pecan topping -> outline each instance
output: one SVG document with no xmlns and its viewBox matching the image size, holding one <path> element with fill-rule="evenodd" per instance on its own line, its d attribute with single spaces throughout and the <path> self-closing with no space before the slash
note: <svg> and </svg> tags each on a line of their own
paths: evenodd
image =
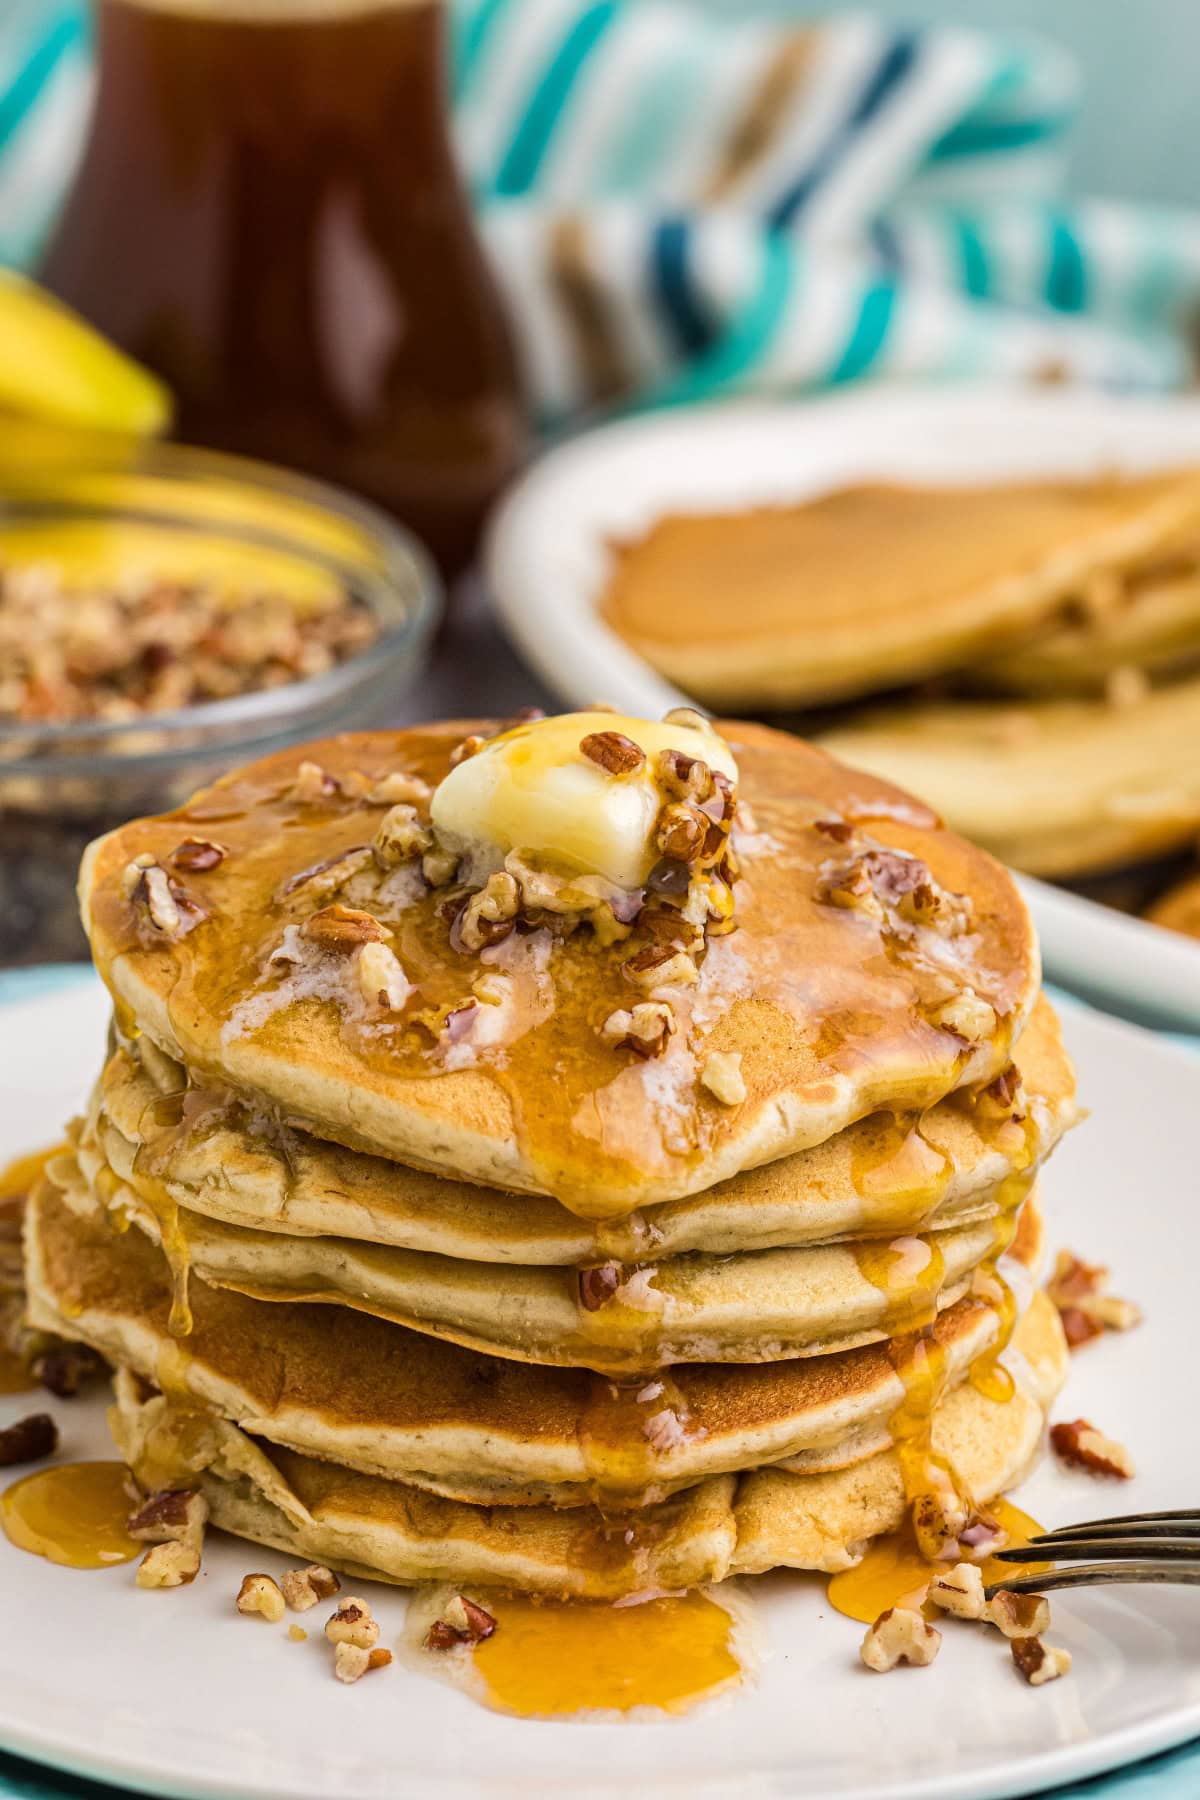
<svg viewBox="0 0 1200 1800">
<path fill-rule="evenodd" d="M 335 1652 L 334 1671 L 337 1679 L 346 1684 L 352 1684 L 368 1672 L 390 1665 L 393 1659 L 391 1651 L 381 1647 L 368 1649 L 351 1643 L 337 1643 Z"/>
<path fill-rule="evenodd" d="M 687 865 L 697 862 L 704 852 L 708 841 L 710 823 L 698 806 L 690 802 L 673 802 L 664 807 L 657 826 L 655 840 L 656 847 L 662 857 Z"/>
<path fill-rule="evenodd" d="M 219 866 L 228 853 L 222 846 L 208 840 L 189 838 L 182 841 L 172 854 L 170 859 L 173 867 L 186 873 L 206 873 Z"/>
<path fill-rule="evenodd" d="M 427 806 L 432 794 L 431 785 L 419 777 L 395 771 L 384 776 L 368 789 L 365 798 L 368 805 L 390 806 L 401 803 L 420 808 Z"/>
<path fill-rule="evenodd" d="M 304 868 L 283 882 L 276 897 L 285 900 L 302 887 L 308 887 L 314 897 L 334 892 L 373 861 L 371 846 L 358 845 Z"/>
<path fill-rule="evenodd" d="M 1141 1323 L 1142 1313 L 1134 1303 L 1107 1293 L 1109 1270 L 1104 1266 L 1088 1264 L 1069 1251 L 1061 1251 L 1045 1291 L 1059 1312 L 1069 1347 L 1076 1348 L 1109 1330 L 1125 1331 Z"/>
<path fill-rule="evenodd" d="M 607 730 L 589 734 L 582 739 L 579 747 L 582 754 L 612 776 L 625 776 L 635 773 L 645 765 L 646 757 L 643 748 L 620 732 Z"/>
<path fill-rule="evenodd" d="M 335 797 L 340 791 L 338 781 L 319 765 L 309 760 L 302 760 L 298 767 L 292 786 L 292 795 L 303 804 L 312 804 Z"/>
<path fill-rule="evenodd" d="M 171 1540 L 153 1544 L 142 1559 L 135 1578 L 137 1587 L 145 1589 L 166 1589 L 190 1585 L 200 1571 L 201 1561 L 200 1547 L 195 1541 Z"/>
<path fill-rule="evenodd" d="M 376 1644 L 379 1634 L 379 1625 L 373 1618 L 369 1604 L 364 1600 L 352 1597 L 343 1602 L 327 1621 L 324 1628 L 326 1637 L 336 1645 L 348 1644 L 363 1649 L 370 1649 Z"/>
<path fill-rule="evenodd" d="M 277 1623 L 284 1617 L 285 1609 L 284 1597 L 277 1583 L 268 1575 L 261 1573 L 250 1573 L 243 1578 L 236 1600 L 236 1606 L 239 1613 L 248 1616 L 260 1616 L 270 1623 Z"/>
<path fill-rule="evenodd" d="M 514 927 L 520 905 L 520 890 L 514 876 L 507 872 L 499 872 L 490 876 L 483 889 L 472 895 L 458 916 L 452 931 L 452 942 L 455 948 L 472 954 L 507 937 Z"/>
<path fill-rule="evenodd" d="M 583 1269 L 578 1272 L 578 1283 L 580 1303 L 587 1312 L 596 1312 L 615 1297 L 622 1284 L 623 1274 L 620 1264 L 611 1263 Z"/>
<path fill-rule="evenodd" d="M 462 1645 L 476 1645 L 493 1635 L 497 1628 L 496 1619 L 482 1607 L 462 1594 L 457 1594 L 448 1601 L 440 1616 L 430 1628 L 424 1641 L 424 1648 L 434 1651 L 446 1651 Z"/>
<path fill-rule="evenodd" d="M 902 1662 L 917 1666 L 927 1666 L 934 1661 L 940 1648 L 941 1632 L 926 1622 L 919 1611 L 897 1607 L 884 1610 L 870 1627 L 861 1645 L 860 1656 L 866 1667 L 877 1672 L 888 1672 Z"/>
<path fill-rule="evenodd" d="M 433 838 L 431 828 L 419 819 L 415 805 L 401 802 L 392 806 L 378 827 L 373 844 L 375 858 L 383 868 L 390 868 L 423 855 L 432 848 Z"/>
<path fill-rule="evenodd" d="M 723 1104 L 730 1106 L 740 1105 L 745 1101 L 747 1093 L 745 1081 L 741 1071 L 742 1057 L 740 1053 L 710 1052 L 705 1061 L 700 1076 L 701 1084 Z"/>
<path fill-rule="evenodd" d="M 365 945 L 383 942 L 387 934 L 377 920 L 367 912 L 349 908 L 340 903 L 333 903 L 313 914 L 301 927 L 301 935 L 323 950 L 348 953 Z"/>
<path fill-rule="evenodd" d="M 668 749 L 660 752 L 655 760 L 655 773 L 659 784 L 670 798 L 698 803 L 709 800 L 714 791 L 714 777 L 709 765 L 701 759 L 692 757 L 679 750 Z"/>
<path fill-rule="evenodd" d="M 483 736 L 476 734 L 471 734 L 457 745 L 451 752 L 449 758 L 449 764 L 451 768 L 456 767 L 462 762 L 477 754 L 484 746 L 487 741 Z"/>
<path fill-rule="evenodd" d="M 412 988 L 398 959 L 388 945 L 376 940 L 372 940 L 363 944 L 356 957 L 355 970 L 360 991 L 368 1004 L 376 1007 L 381 1011 L 398 1011 L 405 1005 Z"/>
<path fill-rule="evenodd" d="M 981 1620 L 985 1615 L 986 1602 L 981 1572 L 975 1564 L 960 1562 L 951 1569 L 934 1577 L 928 1589 L 928 1599 L 941 1609 L 957 1617 L 972 1620 Z"/>
<path fill-rule="evenodd" d="M 640 1003 L 629 1009 L 619 1009 L 611 1014 L 600 1028 L 601 1039 L 617 1048 L 628 1048 L 645 1060 L 660 1055 L 676 1029 L 675 1015 L 668 1003 L 659 1001 Z"/>
<path fill-rule="evenodd" d="M 848 820 L 831 818 L 814 821 L 812 829 L 838 843 L 848 843 L 853 835 L 854 827 Z"/>
<path fill-rule="evenodd" d="M 59 1398 L 73 1398 L 90 1382 L 107 1373 L 108 1366 L 98 1352 L 85 1345 L 64 1342 L 53 1344 L 34 1359 L 31 1371 L 42 1386 Z"/>
<path fill-rule="evenodd" d="M 983 1615 L 986 1620 L 997 1627 L 1010 1640 L 1040 1636 L 1050 1625 L 1050 1608 L 1045 1596 L 1034 1593 L 1016 1593 L 1001 1589 L 986 1606 Z"/>
<path fill-rule="evenodd" d="M 1071 1666 L 1071 1654 L 1064 1649 L 1045 1645 L 1038 1636 L 1022 1636 L 1011 1641 L 1011 1651 L 1014 1665 L 1031 1686 L 1042 1685 L 1067 1673 Z"/>
<path fill-rule="evenodd" d="M 150 927 L 154 934 L 172 940 L 179 939 L 207 915 L 203 907 L 150 855 L 143 853 L 126 866 L 122 879 L 124 892 L 139 913 L 141 922 Z"/>
<path fill-rule="evenodd" d="M 662 985 L 694 985 L 699 979 L 695 962 L 681 950 L 674 951 L 668 946 L 650 945 L 627 959 L 623 965 L 624 973 L 635 985 L 649 989 Z"/>
<path fill-rule="evenodd" d="M 302 1612 L 310 1609 L 321 1601 L 331 1598 L 339 1592 L 341 1585 L 339 1577 L 324 1565 L 309 1565 L 303 1569 L 286 1571 L 281 1579 L 280 1586 L 286 1604 L 294 1611 Z"/>
<path fill-rule="evenodd" d="M 130 1536 L 153 1543 L 175 1541 L 192 1532 L 201 1531 L 207 1519 L 207 1506 L 202 1495 L 194 1490 L 179 1489 L 162 1491 L 152 1495 L 130 1516 L 126 1527 Z"/>
<path fill-rule="evenodd" d="M 1103 1435 L 1084 1418 L 1069 1422 L 1061 1422 L 1051 1427 L 1050 1440 L 1055 1453 L 1065 1462 L 1094 1474 L 1122 1479 L 1130 1479 L 1136 1471 L 1128 1451 L 1119 1443 Z"/>
<path fill-rule="evenodd" d="M 41 1413 L 29 1415 L 0 1432 L 0 1467 L 9 1467 L 43 1459 L 53 1454 L 58 1444 L 57 1428 L 50 1414 Z"/>
</svg>

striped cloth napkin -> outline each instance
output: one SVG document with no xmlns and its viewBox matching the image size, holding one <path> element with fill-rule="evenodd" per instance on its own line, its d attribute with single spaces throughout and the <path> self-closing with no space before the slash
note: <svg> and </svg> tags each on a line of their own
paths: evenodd
<svg viewBox="0 0 1200 1800">
<path fill-rule="evenodd" d="M 690 401 L 720 393 L 801 391 L 870 376 L 1055 378 L 1143 388 L 1175 387 L 1192 378 L 1190 331 L 1200 310 L 1200 213 L 1062 197 L 1063 160 L 1078 93 L 1071 61 L 1048 44 L 947 26 L 902 31 L 864 14 L 805 22 L 781 0 L 708 13 L 693 0 L 452 0 L 454 117 L 463 164 L 512 310 L 535 403 L 545 424 L 559 424 L 620 405 Z M 0 261 L 33 262 L 78 150 L 89 78 L 88 25 L 82 0 L 2 0 L 0 7 Z"/>
</svg>

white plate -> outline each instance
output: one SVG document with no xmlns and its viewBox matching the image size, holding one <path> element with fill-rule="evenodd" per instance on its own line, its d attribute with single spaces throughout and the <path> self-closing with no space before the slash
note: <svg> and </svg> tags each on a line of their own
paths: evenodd
<svg viewBox="0 0 1200 1800">
<path fill-rule="evenodd" d="M 493 521 L 488 544 L 488 575 L 510 634 L 543 679 L 572 705 L 602 697 L 634 714 L 656 716 L 685 698 L 604 625 L 594 610 L 609 568 L 611 540 L 638 535 L 665 511 L 734 510 L 764 501 L 797 499 L 844 483 L 873 477 L 965 483 L 1046 475 L 1084 475 L 1108 468 L 1140 469 L 1200 458 L 1200 402 L 1180 399 L 1128 399 L 1092 394 L 961 388 L 946 391 L 884 388 L 793 404 L 740 404 L 650 415 L 589 433 L 547 454 L 513 490 Z M 1029 890 L 1050 971 L 1057 979 L 1120 1007 L 1200 1031 L 1200 956 L 1188 940 L 1032 883 Z"/>
<path fill-rule="evenodd" d="M 397 1665 L 348 1690 L 335 1684 L 318 1624 L 306 1645 L 289 1644 L 285 1630 L 236 1616 L 232 1604 L 242 1573 L 285 1566 L 279 1556 L 224 1540 L 209 1543 L 202 1579 L 180 1592 L 138 1592 L 128 1568 L 84 1573 L 55 1568 L 0 1541 L 0 1583 L 6 1627 L 0 1635 L 0 1745 L 61 1767 L 164 1794 L 364 1800 L 431 1794 L 505 1800 L 510 1796 L 768 1795 L 849 1800 L 996 1800 L 1109 1768 L 1200 1733 L 1200 1599 L 1193 1590 L 1133 1590 L 1055 1598 L 1053 1638 L 1075 1654 L 1071 1676 L 1041 1691 L 1023 1685 L 996 1635 L 949 1623 L 937 1667 L 880 1679 L 858 1666 L 859 1627 L 831 1612 L 817 1578 L 781 1572 L 756 1584 L 768 1657 L 757 1685 L 680 1721 L 646 1725 L 546 1725 L 494 1717 L 455 1691 Z M 1148 1321 L 1138 1333 L 1097 1343 L 1080 1356 L 1058 1416 L 1087 1416 L 1131 1446 L 1142 1473 L 1121 1490 L 1044 1466 L 1021 1498 L 1048 1525 L 1129 1508 L 1195 1503 L 1200 1472 L 1194 1414 L 1194 1269 L 1200 1252 L 1193 1147 L 1200 1069 L 1192 1058 L 1131 1028 L 1072 1007 L 1067 1028 L 1093 1118 L 1056 1157 L 1044 1185 L 1052 1242 L 1112 1263 L 1118 1288 L 1144 1303 Z M 94 1073 L 102 1050 L 105 1007 L 94 983 L 0 1012 L 0 1154 L 11 1155 L 53 1139 Z M 99 1401 L 51 1402 L 68 1457 L 111 1455 Z M 370 1590 L 387 1644 L 399 1631 L 405 1600 L 395 1589 Z M 0 1427 L 29 1408 L 21 1397 L 0 1401 Z"/>
</svg>

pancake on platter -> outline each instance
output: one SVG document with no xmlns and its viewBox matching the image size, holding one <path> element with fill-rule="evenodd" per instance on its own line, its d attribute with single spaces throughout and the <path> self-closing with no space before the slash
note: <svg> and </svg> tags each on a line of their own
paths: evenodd
<svg viewBox="0 0 1200 1800">
<path fill-rule="evenodd" d="M 789 708 L 848 698 L 981 663 L 991 650 L 1037 633 L 1100 577 L 1149 561 L 1195 529 L 1200 516 L 1200 477 L 1190 471 L 1139 478 L 922 488 L 882 485 L 843 488 L 796 504 L 727 513 L 669 515 L 656 521 L 640 541 L 616 547 L 613 571 L 598 603 L 606 621 L 653 666 L 691 694 L 719 708 Z"/>
<path fill-rule="evenodd" d="M 844 768 L 794 738 L 756 726 L 730 726 L 728 745 L 694 713 L 656 725 L 596 712 L 524 724 L 490 740 L 462 725 L 350 736 L 276 755 L 224 779 L 176 813 L 127 825 L 90 847 L 81 874 L 82 915 L 125 1036 L 139 1029 L 202 1082 L 228 1088 L 317 1135 L 457 1178 L 554 1197 L 579 1216 L 610 1219 L 708 1188 L 748 1168 L 825 1140 L 880 1106 L 922 1107 L 1002 1074 L 1040 984 L 1036 938 L 1011 878 L 895 788 Z M 649 1013 L 661 1020 L 656 1055 L 635 1034 Z"/>
<path fill-rule="evenodd" d="M 627 1267 L 611 1263 L 592 1270 L 488 1264 L 329 1237 L 294 1238 L 215 1223 L 122 1179 L 84 1142 L 80 1146 L 73 1194 L 70 1171 L 62 1182 L 73 1205 L 89 1206 L 95 1193 L 125 1222 L 131 1220 L 165 1251 L 175 1279 L 178 1316 L 186 1317 L 191 1276 L 262 1301 L 336 1304 L 502 1357 L 541 1364 L 584 1367 L 610 1374 L 642 1373 L 683 1362 L 773 1362 L 856 1347 L 910 1328 L 914 1309 L 942 1311 L 968 1292 L 975 1270 L 998 1253 L 1016 1223 L 1005 1216 L 906 1238 L 907 1252 L 923 1272 L 913 1291 L 889 1288 L 890 1246 L 815 1246 L 715 1256 L 693 1254 Z M 1031 1182 L 1013 1176 L 1009 1207 L 1022 1202 Z"/>
<path fill-rule="evenodd" d="M 110 1418 L 119 1450 L 147 1491 L 198 1479 L 215 1524 L 241 1537 L 360 1576 L 405 1584 L 432 1581 L 475 1582 L 547 1595 L 609 1599 L 680 1589 L 779 1566 L 836 1571 L 854 1565 L 870 1538 L 902 1526 L 906 1509 L 904 1481 L 896 1453 L 886 1451 L 849 1470 L 805 1476 L 773 1470 L 708 1478 L 678 1495 L 616 1522 L 591 1507 L 479 1507 L 434 1496 L 399 1481 L 380 1479 L 256 1440 L 222 1418 L 182 1408 L 124 1372 Z M 1065 1375 L 1066 1351 L 1056 1313 L 1040 1294 L 1017 1327 L 1012 1349 L 1015 1384 L 1011 1398 L 1000 1403 L 964 1383 L 941 1402 L 931 1427 L 935 1453 L 952 1463 L 979 1502 L 989 1501 L 1022 1479 L 1039 1451 L 1046 1411 Z"/>
<path fill-rule="evenodd" d="M 634 1263 L 698 1250 L 720 1255 L 971 1223 L 994 1216 L 999 1185 L 1011 1174 L 1037 1168 L 1078 1116 L 1074 1075 L 1054 1012 L 1043 995 L 1015 1048 L 1019 1081 L 1006 1106 L 954 1095 L 924 1114 L 873 1115 L 816 1147 L 742 1173 L 713 1189 L 607 1222 L 583 1221 L 549 1198 L 505 1194 L 341 1148 L 299 1131 L 265 1131 L 262 1120 L 200 1088 L 189 1090 L 186 1071 L 143 1039 L 110 1055 L 92 1098 L 87 1131 L 95 1152 L 151 1203 L 173 1204 L 225 1224 L 302 1236 L 345 1237 L 492 1264 L 580 1266 L 612 1260 Z"/>
<path fill-rule="evenodd" d="M 1152 922 L 1188 936 L 1200 939 L 1200 876 L 1192 876 L 1163 895 L 1147 910 L 1146 917 Z"/>
<path fill-rule="evenodd" d="M 99 1201 L 75 1206 L 49 1177 L 29 1201 L 26 1224 L 27 1283 L 32 1324 L 77 1338 L 176 1397 L 201 1403 L 277 1445 L 457 1498 L 489 1504 L 642 1504 L 706 1478 L 806 1453 L 811 1470 L 861 1460 L 887 1445 L 889 1426 L 907 1392 L 888 1344 L 777 1363 L 683 1365 L 654 1379 L 621 1384 L 581 1369 L 546 1368 L 489 1356 L 349 1310 L 340 1313 L 334 1330 L 326 1306 L 267 1304 L 191 1279 L 186 1337 L 172 1336 L 173 1283 L 164 1256 L 139 1229 L 117 1234 Z M 1027 1299 L 1043 1236 L 1036 1208 L 1026 1204 L 1010 1252 L 986 1281 L 987 1297 L 964 1297 L 924 1332 L 922 1355 L 951 1389 L 1000 1346 Z M 897 1271 L 910 1293 L 913 1284 L 902 1264 Z"/>
<path fill-rule="evenodd" d="M 1200 825 L 1200 678 L 1155 689 L 1123 706 L 1100 700 L 919 704 L 872 715 L 823 735 L 821 742 L 837 756 L 924 793 L 954 827 L 970 835 L 1006 862 L 1035 875 L 1066 877 L 1086 875 L 1169 850 L 1194 838 Z"/>
<path fill-rule="evenodd" d="M 1015 693 L 1049 697 L 1101 693 L 1129 669 L 1158 679 L 1195 668 L 1200 661 L 1200 569 L 1195 546 L 1187 567 L 1169 576 L 1163 572 L 1142 580 L 1111 584 L 1113 590 L 1082 614 L 1023 646 L 988 658 L 971 669 L 971 680 Z"/>
</svg>

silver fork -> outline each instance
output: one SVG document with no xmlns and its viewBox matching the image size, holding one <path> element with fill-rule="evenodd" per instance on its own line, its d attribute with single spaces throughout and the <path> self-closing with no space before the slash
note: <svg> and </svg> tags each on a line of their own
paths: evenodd
<svg viewBox="0 0 1200 1800">
<path fill-rule="evenodd" d="M 1071 1525 L 1034 1536 L 1027 1546 L 995 1552 L 996 1560 L 1020 1563 L 1074 1563 L 1081 1566 L 1047 1569 L 1044 1573 L 1022 1575 L 990 1585 L 985 1591 L 989 1599 L 1000 1591 L 1033 1592 L 1108 1583 L 1167 1583 L 1200 1584 L 1200 1509 L 1118 1516 Z"/>
</svg>

